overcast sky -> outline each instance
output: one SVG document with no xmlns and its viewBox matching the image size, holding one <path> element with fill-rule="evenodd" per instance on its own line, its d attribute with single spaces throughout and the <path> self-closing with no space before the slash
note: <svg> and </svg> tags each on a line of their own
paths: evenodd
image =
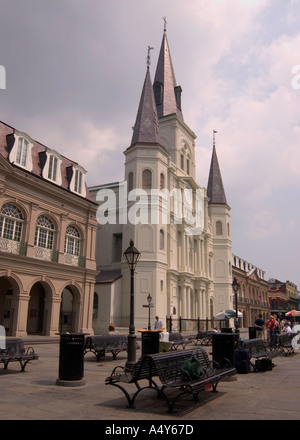
<svg viewBox="0 0 300 440">
<path fill-rule="evenodd" d="M 153 81 L 163 33 L 163 16 L 167 16 L 167 34 L 177 82 L 182 88 L 182 106 L 185 123 L 196 133 L 197 183 L 207 186 L 212 149 L 212 132 L 217 129 L 216 146 L 228 203 L 231 208 L 231 224 L 233 253 L 266 271 L 266 278 L 274 277 L 282 281 L 290 280 L 300 286 L 300 227 L 300 27 L 300 0 L 21 0 L 0 0 L 0 64 L 6 71 L 6 90 L 0 90 L 0 120 L 28 134 L 36 140 L 82 165 L 87 171 L 87 182 L 89 186 L 122 180 L 124 176 L 124 150 L 129 146 L 146 70 L 147 47 L 152 45 L 150 73 Z"/>
</svg>

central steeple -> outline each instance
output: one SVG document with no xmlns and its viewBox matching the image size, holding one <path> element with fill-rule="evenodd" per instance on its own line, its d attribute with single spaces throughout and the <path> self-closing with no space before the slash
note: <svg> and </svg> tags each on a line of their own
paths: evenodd
<svg viewBox="0 0 300 440">
<path fill-rule="evenodd" d="M 172 114 L 176 114 L 183 122 L 183 117 L 181 109 L 181 87 L 176 85 L 176 80 L 168 43 L 166 29 L 166 21 L 164 17 L 165 24 L 163 37 L 160 52 L 153 85 L 155 99 L 158 117 L 159 118 Z"/>
</svg>

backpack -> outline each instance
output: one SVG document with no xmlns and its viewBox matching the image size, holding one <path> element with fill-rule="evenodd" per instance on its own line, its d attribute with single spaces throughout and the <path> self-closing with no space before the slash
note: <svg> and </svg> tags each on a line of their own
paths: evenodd
<svg viewBox="0 0 300 440">
<path fill-rule="evenodd" d="M 263 358 L 261 359 L 257 359 L 255 362 L 255 366 L 254 371 L 256 372 L 271 371 L 274 365 L 271 360 L 272 359 Z"/>
<path fill-rule="evenodd" d="M 246 349 L 236 349 L 235 352 L 235 367 L 238 374 L 246 374 L 250 372 L 250 351 Z"/>
<path fill-rule="evenodd" d="M 193 380 L 200 379 L 205 376 L 205 372 L 199 360 L 194 357 L 190 357 L 192 358 L 187 359 L 182 363 L 180 371 L 182 380 L 187 382 Z"/>
</svg>

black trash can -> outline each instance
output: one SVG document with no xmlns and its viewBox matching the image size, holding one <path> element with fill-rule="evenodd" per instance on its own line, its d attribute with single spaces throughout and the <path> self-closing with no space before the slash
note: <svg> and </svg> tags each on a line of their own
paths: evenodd
<svg viewBox="0 0 300 440">
<path fill-rule="evenodd" d="M 231 327 L 227 327 L 225 328 L 221 328 L 221 333 L 232 333 L 232 328 Z"/>
<path fill-rule="evenodd" d="M 85 335 L 83 334 L 67 333 L 65 334 L 60 334 L 60 342 L 59 365 L 59 377 L 57 381 L 57 385 L 67 385 L 71 382 L 75 384 L 80 385 L 84 383 L 83 379 L 84 373 L 84 345 Z"/>
<path fill-rule="evenodd" d="M 142 355 L 158 353 L 159 351 L 159 342 L 160 332 L 156 331 L 144 331 L 141 333 L 142 339 Z"/>
<path fill-rule="evenodd" d="M 212 345 L 213 361 L 217 362 L 221 367 L 226 367 L 226 361 L 223 360 L 227 358 L 233 367 L 235 364 L 234 352 L 235 348 L 235 343 L 236 335 L 233 333 L 214 333 L 212 337 Z"/>
<path fill-rule="evenodd" d="M 257 330 L 256 327 L 249 327 L 249 339 L 256 339 L 257 336 L 256 333 Z"/>
</svg>

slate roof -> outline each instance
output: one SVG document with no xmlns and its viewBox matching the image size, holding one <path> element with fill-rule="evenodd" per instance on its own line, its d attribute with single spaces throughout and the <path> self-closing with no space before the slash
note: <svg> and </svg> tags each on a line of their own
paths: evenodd
<svg viewBox="0 0 300 440">
<path fill-rule="evenodd" d="M 119 269 L 115 270 L 113 270 L 103 271 L 99 272 L 97 276 L 96 277 L 96 284 L 114 283 L 112 282 L 114 282 L 122 276 L 121 274 L 121 270 Z"/>
<path fill-rule="evenodd" d="M 159 57 L 154 80 L 154 86 L 157 82 L 163 85 L 162 95 L 162 99 L 161 104 L 157 104 L 157 109 L 158 119 L 163 117 L 175 113 L 183 122 L 183 115 L 181 109 L 177 105 L 175 93 L 175 88 L 177 85 L 170 52 L 167 37 L 166 31 L 164 31 Z"/>
<path fill-rule="evenodd" d="M 215 146 L 213 146 L 213 149 L 210 169 L 207 190 L 207 195 L 209 198 L 209 204 L 227 204 L 225 192 L 222 180 L 221 173 L 219 165 Z"/>
<path fill-rule="evenodd" d="M 14 134 L 16 129 L 12 127 L 1 121 L 0 122 L 0 154 L 9 162 L 9 155 L 14 142 Z M 46 146 L 34 140 L 33 139 L 32 156 L 32 169 L 30 172 L 31 173 L 38 176 L 42 179 L 42 172 L 44 163 L 43 156 L 47 150 Z M 78 165 L 77 163 L 63 156 L 58 152 L 60 156 L 62 161 L 61 166 L 61 170 L 62 182 L 60 186 L 64 189 L 69 191 L 70 175 L 71 170 L 73 165 Z M 89 191 L 86 184 L 86 199 L 92 201 Z M 29 171 L 20 167 L 25 172 L 29 174 Z M 71 193 L 80 197 L 82 197 L 79 194 Z M 47 180 L 50 185 L 52 184 L 57 185 Z M 14 167 L 19 165 L 13 164 Z"/>
<path fill-rule="evenodd" d="M 154 97 L 152 83 L 150 75 L 149 67 L 148 66 L 145 78 L 142 92 L 141 96 L 132 138 L 131 145 L 132 146 L 137 143 L 147 143 L 161 144 L 161 141 L 159 131 L 158 121 Z"/>
</svg>

